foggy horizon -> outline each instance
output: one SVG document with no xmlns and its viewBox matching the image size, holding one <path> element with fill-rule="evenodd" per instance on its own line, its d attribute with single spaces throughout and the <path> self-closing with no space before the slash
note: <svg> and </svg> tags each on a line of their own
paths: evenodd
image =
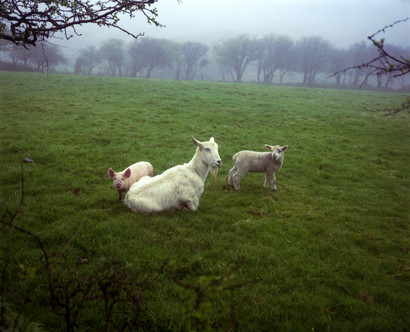
<svg viewBox="0 0 410 332">
<path fill-rule="evenodd" d="M 251 2 L 240 0 L 184 0 L 179 3 L 177 0 L 161 0 L 154 5 L 158 10 L 158 21 L 166 27 L 159 28 L 148 24 L 145 18 L 138 14 L 132 20 L 122 15 L 119 25 L 133 34 L 144 32 L 144 38 L 169 39 L 178 42 L 186 42 L 190 41 L 199 42 L 212 46 L 227 39 L 236 37 L 241 34 L 247 34 L 259 38 L 270 34 L 287 36 L 296 41 L 304 37 L 319 36 L 338 48 L 347 48 L 356 43 L 363 41 L 367 41 L 367 37 L 375 33 L 386 26 L 410 16 L 410 0 L 339 0 L 335 1 L 321 0 L 255 0 Z M 75 56 L 79 50 L 88 46 L 94 46 L 98 47 L 106 40 L 113 38 L 120 39 L 128 43 L 135 39 L 119 30 L 87 24 L 76 29 L 81 36 L 74 35 L 69 41 L 60 34 L 60 39 L 54 38 L 50 41 L 65 48 L 64 52 Z M 377 35 L 377 39 L 385 38 L 387 44 L 393 44 L 405 48 L 410 47 L 410 21 L 396 25 Z"/>
</svg>

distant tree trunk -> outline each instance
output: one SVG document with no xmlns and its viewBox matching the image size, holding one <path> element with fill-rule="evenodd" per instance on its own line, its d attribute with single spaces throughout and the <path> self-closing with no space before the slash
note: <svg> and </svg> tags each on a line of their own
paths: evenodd
<svg viewBox="0 0 410 332">
<path fill-rule="evenodd" d="M 261 83 L 261 79 L 260 76 L 261 78 L 262 68 L 261 64 L 259 61 L 257 68 L 257 79 L 258 83 Z"/>
<path fill-rule="evenodd" d="M 304 73 L 303 85 L 304 83 L 305 85 L 308 81 L 308 74 L 305 70 Z"/>
<path fill-rule="evenodd" d="M 276 71 L 276 69 L 274 70 L 268 71 L 264 73 L 263 83 L 264 82 L 266 84 L 272 84 L 275 71 Z"/>
<path fill-rule="evenodd" d="M 116 68 L 115 64 L 111 61 L 109 61 L 109 69 L 110 67 L 111 76 L 115 76 L 116 74 Z"/>
<path fill-rule="evenodd" d="M 353 83 L 354 85 L 358 85 L 361 74 L 361 71 L 358 69 L 356 69 L 354 74 L 354 78 Z"/>
<path fill-rule="evenodd" d="M 389 73 L 386 77 L 385 88 L 388 88 L 390 85 L 390 88 L 392 84 L 394 79 L 394 75 L 390 73 L 390 75 Z"/>
<path fill-rule="evenodd" d="M 235 71 L 235 81 L 239 83 L 239 81 L 240 83 L 242 79 L 242 75 L 239 69 L 238 69 L 236 70 Z"/>
<path fill-rule="evenodd" d="M 226 80 L 225 76 L 225 72 L 223 68 L 223 67 L 220 66 L 219 69 L 220 69 L 220 73 L 222 78 L 222 81 L 225 82 Z"/>
<path fill-rule="evenodd" d="M 335 76 L 336 81 L 336 85 L 339 86 L 340 86 L 341 82 L 341 74 L 339 74 Z"/>
<path fill-rule="evenodd" d="M 279 78 L 279 84 L 282 84 L 283 83 L 283 79 L 286 73 L 280 73 Z"/>
<path fill-rule="evenodd" d="M 178 63 L 176 65 L 176 72 L 175 79 L 178 80 L 180 79 L 181 71 L 182 67 L 181 69 L 181 65 L 182 64 Z"/>
<path fill-rule="evenodd" d="M 146 78 L 150 78 L 152 73 L 152 71 L 154 68 L 154 66 L 150 65 L 152 66 L 149 66 L 147 73 Z"/>
<path fill-rule="evenodd" d="M 380 88 L 382 83 L 382 77 L 381 75 L 377 75 L 376 77 L 377 83 L 377 87 Z"/>
<path fill-rule="evenodd" d="M 284 69 L 283 69 L 279 71 L 279 84 L 282 84 L 283 82 L 284 77 L 288 72 L 288 70 Z"/>
</svg>

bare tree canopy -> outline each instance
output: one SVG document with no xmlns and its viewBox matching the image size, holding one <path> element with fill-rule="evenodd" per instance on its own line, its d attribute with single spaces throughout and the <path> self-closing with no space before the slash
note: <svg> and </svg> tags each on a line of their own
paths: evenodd
<svg viewBox="0 0 410 332">
<path fill-rule="evenodd" d="M 372 35 L 367 37 L 377 49 L 377 56 L 370 60 L 359 65 L 346 68 L 337 72 L 329 77 L 332 77 L 352 69 L 369 69 L 369 70 L 363 82 L 366 82 L 370 76 L 375 76 L 379 77 L 385 75 L 391 75 L 394 77 L 399 77 L 410 73 L 410 54 L 407 56 L 395 54 L 386 47 L 385 40 L 383 37 L 380 41 L 376 40 L 376 36 L 387 29 L 391 28 L 397 24 L 410 20 L 410 16 L 406 18 L 397 21 L 379 30 Z"/>
<path fill-rule="evenodd" d="M 223 42 L 222 44 L 215 47 L 216 59 L 217 63 L 221 66 L 228 68 L 231 72 L 232 76 L 236 82 L 241 82 L 245 71 L 251 63 L 255 61 L 256 57 L 257 43 L 255 38 L 250 36 L 246 34 L 242 34 L 237 37 L 229 39 Z"/>
<path fill-rule="evenodd" d="M 37 42 L 46 40 L 59 31 L 64 33 L 67 39 L 71 38 L 74 34 L 79 35 L 75 28 L 83 24 L 92 23 L 101 26 L 112 27 L 118 29 L 135 38 L 141 35 L 132 33 L 124 29 L 119 26 L 119 14 L 124 14 L 132 18 L 138 13 L 142 14 L 151 25 L 162 26 L 157 20 L 157 9 L 150 7 L 158 0 L 143 0 L 139 1 L 121 0 L 99 0 L 95 1 L 83 0 L 9 0 L 0 2 L 0 39 L 8 40 L 20 45 L 36 45 Z"/>
</svg>

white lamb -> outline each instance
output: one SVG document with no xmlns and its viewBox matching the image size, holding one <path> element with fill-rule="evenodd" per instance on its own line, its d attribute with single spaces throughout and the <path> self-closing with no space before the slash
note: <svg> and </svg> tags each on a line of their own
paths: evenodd
<svg viewBox="0 0 410 332">
<path fill-rule="evenodd" d="M 161 174 L 151 178 L 145 177 L 138 182 L 132 185 L 124 199 L 124 204 L 135 212 L 140 212 L 144 213 L 157 212 L 169 209 L 180 209 L 184 207 L 194 211 L 198 209 L 199 201 L 204 189 L 204 183 L 210 170 L 212 175 L 216 173 L 222 162 L 218 152 L 218 146 L 213 137 L 207 142 L 199 142 L 191 135 L 192 142 L 197 146 L 196 152 L 192 159 L 189 163 L 172 167 Z"/>
<path fill-rule="evenodd" d="M 275 173 L 281 169 L 284 159 L 284 151 L 289 147 L 286 145 L 281 147 L 277 145 L 275 146 L 265 145 L 271 152 L 257 152 L 244 150 L 237 153 L 233 156 L 233 160 L 234 164 L 233 168 L 229 171 L 228 182 L 229 186 L 234 186 L 235 190 L 240 190 L 240 181 L 248 172 L 259 173 L 265 173 L 265 182 L 263 186 L 264 188 L 268 188 L 271 183 L 271 190 L 276 190 L 276 180 Z"/>
</svg>

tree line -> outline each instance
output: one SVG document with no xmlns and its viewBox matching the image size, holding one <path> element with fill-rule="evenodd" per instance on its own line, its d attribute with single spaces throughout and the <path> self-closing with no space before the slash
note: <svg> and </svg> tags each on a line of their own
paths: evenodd
<svg viewBox="0 0 410 332">
<path fill-rule="evenodd" d="M 368 74 L 370 68 L 352 68 L 346 71 L 341 70 L 370 60 L 377 56 L 377 49 L 363 41 L 352 45 L 347 49 L 337 48 L 321 37 L 305 37 L 295 41 L 287 36 L 271 34 L 258 38 L 245 34 L 222 41 L 211 47 L 200 42 L 191 42 L 179 43 L 171 40 L 150 38 L 139 38 L 127 43 L 119 39 L 110 39 L 103 42 L 99 47 L 91 46 L 81 49 L 75 59 L 72 71 L 80 75 L 102 75 L 192 80 L 199 79 L 220 81 L 255 82 L 266 84 L 300 83 L 308 85 L 324 82 L 338 86 L 371 85 L 390 89 L 395 81 L 396 87 L 405 88 L 408 83 L 404 78 L 395 78 L 393 73 L 371 78 Z M 68 62 L 60 47 L 47 42 L 37 47 L 25 47 L 10 43 L 2 43 L 2 51 L 7 52 L 12 64 L 31 68 L 38 71 L 58 71 L 59 66 Z M 409 49 L 391 45 L 384 45 L 390 54 L 400 56 L 410 53 Z"/>
</svg>

